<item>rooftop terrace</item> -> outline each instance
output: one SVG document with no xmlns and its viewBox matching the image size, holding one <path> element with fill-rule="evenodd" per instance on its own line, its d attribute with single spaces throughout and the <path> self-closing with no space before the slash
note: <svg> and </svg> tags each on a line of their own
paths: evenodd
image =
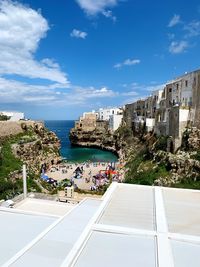
<svg viewBox="0 0 200 267">
<path fill-rule="evenodd" d="M 63 215 L 48 214 L 48 215 L 31 212 L 10 209 L 0 208 L 0 234 L 1 238 L 0 247 L 0 266 L 41 267 L 64 267 L 68 266 L 85 267 L 135 266 L 139 267 L 200 267 L 200 191 L 122 184 L 113 183 L 101 200 L 97 199 L 86 199 Z"/>
</svg>

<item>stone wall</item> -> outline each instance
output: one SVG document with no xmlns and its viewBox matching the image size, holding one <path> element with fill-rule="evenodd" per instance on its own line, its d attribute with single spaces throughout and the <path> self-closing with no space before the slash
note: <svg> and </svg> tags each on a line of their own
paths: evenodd
<svg viewBox="0 0 200 267">
<path fill-rule="evenodd" d="M 193 88 L 193 102 L 192 107 L 194 111 L 194 121 L 193 126 L 198 127 L 196 128 L 200 129 L 200 71 L 198 72 L 197 72 L 195 76 L 195 80 Z"/>
<path fill-rule="evenodd" d="M 179 138 L 180 137 L 179 134 L 179 106 L 175 107 L 172 107 L 169 113 L 169 135 L 173 137 L 173 139 Z"/>
<path fill-rule="evenodd" d="M 43 122 L 27 121 L 15 121 L 17 122 L 11 121 L 0 121 L 0 138 L 3 137 L 14 135 L 16 135 L 23 132 L 25 129 L 23 128 L 29 127 L 33 127 L 34 129 L 34 125 L 37 124 L 39 128 L 40 127 L 44 127 L 44 126 Z"/>
<path fill-rule="evenodd" d="M 21 127 L 21 122 L 14 122 L 4 121 L 0 121 L 0 137 L 10 136 L 11 135 L 15 135 L 23 132 L 22 128 Z"/>
<path fill-rule="evenodd" d="M 125 105 L 125 107 L 123 117 L 123 125 L 124 123 L 127 127 L 132 128 L 133 124 L 132 126 L 133 123 L 134 115 L 136 111 L 137 105 L 137 103 L 131 103 L 133 104 L 129 104 Z"/>
</svg>

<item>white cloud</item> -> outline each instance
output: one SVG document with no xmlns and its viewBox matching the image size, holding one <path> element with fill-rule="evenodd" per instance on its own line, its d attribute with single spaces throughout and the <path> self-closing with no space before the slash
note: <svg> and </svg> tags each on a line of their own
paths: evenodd
<svg viewBox="0 0 200 267">
<path fill-rule="evenodd" d="M 3 78 L 0 77 L 0 104 L 3 103 L 21 103 L 32 102 L 36 102 L 39 104 L 44 103 L 42 104 L 46 104 L 43 99 L 49 99 L 49 101 L 56 100 L 57 98 L 57 90 L 62 88 L 64 89 L 69 88 L 68 85 L 60 84 L 56 83 L 49 85 L 37 85 L 21 82 L 14 80 L 10 80 Z"/>
<path fill-rule="evenodd" d="M 59 69 L 59 64 L 54 61 L 54 59 L 44 58 L 46 59 L 41 60 L 42 63 L 47 66 L 51 68 L 55 68 Z"/>
<path fill-rule="evenodd" d="M 171 27 L 176 26 L 174 25 L 180 24 L 182 25 L 181 30 L 182 31 L 180 35 L 182 40 L 180 41 L 176 41 L 175 38 L 175 34 L 171 33 L 168 34 L 168 37 L 171 42 L 169 48 L 169 52 L 173 54 L 179 54 L 185 52 L 187 48 L 192 47 L 194 46 L 191 39 L 196 37 L 200 36 L 200 21 L 198 20 L 194 20 L 187 23 L 183 21 L 181 21 L 180 16 L 181 15 L 174 15 L 174 16 L 171 20 L 168 26 Z M 183 31 L 184 33 L 184 34 L 182 33 Z"/>
<path fill-rule="evenodd" d="M 103 87 L 99 89 L 93 88 L 95 87 L 90 87 L 86 88 L 78 86 L 73 86 L 74 92 L 76 94 L 76 98 L 78 98 L 84 100 L 94 98 L 112 97 L 114 97 L 119 94 L 118 93 L 113 91 L 112 90 L 107 88 L 108 87 Z"/>
<path fill-rule="evenodd" d="M 106 8 L 108 8 L 116 6 L 118 2 L 118 0 L 76 0 L 76 1 L 79 5 L 86 13 L 86 14 L 91 15 L 96 15 L 96 14 L 104 12 Z"/>
<path fill-rule="evenodd" d="M 106 10 L 101 13 L 107 18 L 109 18 L 114 22 L 116 22 L 117 19 L 116 16 L 114 16 L 112 11 L 110 10 Z"/>
<path fill-rule="evenodd" d="M 96 99 L 110 98 L 117 96 L 117 93 L 106 87 L 97 88 L 93 87 L 83 87 L 70 84 L 65 73 L 61 71 L 58 63 L 54 59 L 48 58 L 44 58 L 40 60 L 36 60 L 34 55 L 39 46 L 40 40 L 45 37 L 49 27 L 47 22 L 40 13 L 28 7 L 13 1 L 5 0 L 0 0 L 0 85 L 0 104 L 11 104 L 47 105 L 56 105 L 61 106 L 72 105 L 76 105 L 80 104 L 85 105 L 92 103 L 96 103 Z M 11 79 L 5 78 L 5 75 L 18 75 L 23 77 L 47 79 L 52 82 L 47 85 L 42 85 L 34 84 L 34 80 L 30 80 L 29 83 Z M 86 38 L 86 33 L 79 31 L 77 35 L 81 38 Z"/>
<path fill-rule="evenodd" d="M 10 80 L 0 77 L 0 104 L 7 103 L 11 104 L 14 103 L 19 103 L 21 104 L 26 103 L 30 103 L 34 105 L 66 105 L 70 105 L 81 104 L 85 104 L 92 101 L 93 103 L 93 99 L 103 98 L 114 97 L 119 94 L 106 87 L 99 88 L 89 87 L 85 87 L 70 85 L 64 85 L 56 83 L 49 85 L 43 85 L 27 84 L 27 83 L 14 80 Z"/>
<path fill-rule="evenodd" d="M 155 91 L 161 90 L 167 85 L 163 83 L 164 84 L 151 85 L 143 87 L 145 88 L 145 91 L 151 92 L 151 93 Z"/>
<path fill-rule="evenodd" d="M 130 66 L 138 64 L 141 62 L 139 59 L 126 59 L 124 62 L 115 64 L 114 67 L 114 68 L 118 68 L 118 69 L 124 66 Z"/>
<path fill-rule="evenodd" d="M 171 33 L 168 33 L 168 36 L 169 40 L 173 40 L 175 38 L 175 34 Z"/>
<path fill-rule="evenodd" d="M 198 36 L 200 35 L 200 21 L 193 21 L 189 23 L 184 26 L 184 30 L 188 33 L 185 36 L 186 38 Z"/>
<path fill-rule="evenodd" d="M 130 92 L 125 92 L 121 94 L 124 96 L 137 96 L 140 94 L 138 92 L 134 91 L 128 91 Z"/>
<path fill-rule="evenodd" d="M 0 70 L 0 75 L 7 74 L 14 74 L 30 78 L 39 78 L 66 84 L 68 82 L 66 74 L 61 71 L 58 64 L 49 59 L 38 61 L 34 58 L 34 54 L 38 48 L 40 40 L 45 37 L 49 27 L 45 18 L 38 12 L 30 8 L 19 3 L 7 0 L 0 0 Z"/>
<path fill-rule="evenodd" d="M 189 47 L 189 43 L 187 41 L 183 40 L 181 41 L 175 41 L 171 42 L 171 43 L 169 47 L 169 52 L 173 54 L 179 54 L 185 52 L 188 47 Z"/>
<path fill-rule="evenodd" d="M 180 15 L 177 15 L 175 14 L 170 21 L 168 25 L 168 27 L 173 27 L 178 24 L 181 23 Z"/>
<path fill-rule="evenodd" d="M 88 32 L 85 32 L 75 29 L 74 28 L 70 35 L 72 37 L 84 39 L 86 38 L 88 34 L 86 33 Z"/>
</svg>

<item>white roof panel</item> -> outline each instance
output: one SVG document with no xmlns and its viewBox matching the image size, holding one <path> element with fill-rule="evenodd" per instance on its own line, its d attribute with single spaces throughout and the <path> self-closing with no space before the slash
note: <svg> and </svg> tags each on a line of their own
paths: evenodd
<svg viewBox="0 0 200 267">
<path fill-rule="evenodd" d="M 111 233 L 100 232 L 94 231 L 91 236 L 82 252 L 74 266 L 77 267 L 112 267 L 110 266 L 120 267 L 124 266 L 129 267 L 137 266 L 138 267 L 155 267 L 156 265 L 155 242 L 154 237 L 147 237 L 132 235 L 115 234 Z"/>
<path fill-rule="evenodd" d="M 18 251 L 22 249 L 42 232 L 46 228 L 54 222 L 58 218 L 51 217 L 25 214 L 21 213 L 17 213 L 9 209 L 4 211 L 0 211 L 0 266 L 14 256 Z"/>
<path fill-rule="evenodd" d="M 99 221 L 100 224 L 113 225 L 134 228 L 153 230 L 155 229 L 154 199 L 153 189 L 152 187 L 142 186 L 126 185 L 124 184 L 117 187 L 117 188 L 113 194 L 111 199 L 107 207 L 104 211 Z"/>
<path fill-rule="evenodd" d="M 52 229 L 41 239 L 21 256 L 21 257 L 10 266 L 17 267 L 33 267 L 37 266 L 48 267 L 59 267 L 79 237 L 93 215 L 98 208 L 101 202 L 100 200 L 87 199 L 75 208 L 68 214 Z"/>
<path fill-rule="evenodd" d="M 166 215 L 168 223 L 169 231 L 175 233 L 180 233 L 188 235 L 196 235 L 200 236 L 200 191 L 189 190 L 179 189 L 175 189 L 163 188 L 163 193 L 166 211 Z"/>
<path fill-rule="evenodd" d="M 113 183 L 107 191 L 102 200 L 92 199 L 86 199 L 64 216 L 58 219 L 52 217 L 30 214 L 24 214 L 18 210 L 14 210 L 0 211 L 0 234 L 1 238 L 0 247 L 0 265 L 6 264 L 2 267 L 41 267 L 94 267 L 126 266 L 149 267 L 200 267 L 200 261 L 200 191 L 143 186 Z"/>
<path fill-rule="evenodd" d="M 174 260 L 174 266 L 177 267 L 199 267 L 200 265 L 200 243 L 194 243 L 172 240 L 171 243 L 173 252 Z"/>
<path fill-rule="evenodd" d="M 22 201 L 15 205 L 15 209 L 16 208 L 19 210 L 35 212 L 46 214 L 49 214 L 57 216 L 62 216 L 64 215 L 76 205 L 73 204 L 57 202 L 50 200 L 38 199 L 30 198 L 26 198 L 26 199 Z"/>
</svg>

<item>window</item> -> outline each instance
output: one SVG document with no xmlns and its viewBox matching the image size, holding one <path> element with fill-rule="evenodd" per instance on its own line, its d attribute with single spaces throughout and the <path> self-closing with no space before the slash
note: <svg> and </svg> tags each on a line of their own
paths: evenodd
<svg viewBox="0 0 200 267">
<path fill-rule="evenodd" d="M 179 87 L 179 84 L 176 84 L 176 88 L 178 91 Z"/>
<path fill-rule="evenodd" d="M 186 79 L 185 83 L 185 87 L 188 87 L 188 81 Z"/>
<path fill-rule="evenodd" d="M 172 91 L 172 88 L 169 88 L 169 93 L 173 92 Z"/>
</svg>

